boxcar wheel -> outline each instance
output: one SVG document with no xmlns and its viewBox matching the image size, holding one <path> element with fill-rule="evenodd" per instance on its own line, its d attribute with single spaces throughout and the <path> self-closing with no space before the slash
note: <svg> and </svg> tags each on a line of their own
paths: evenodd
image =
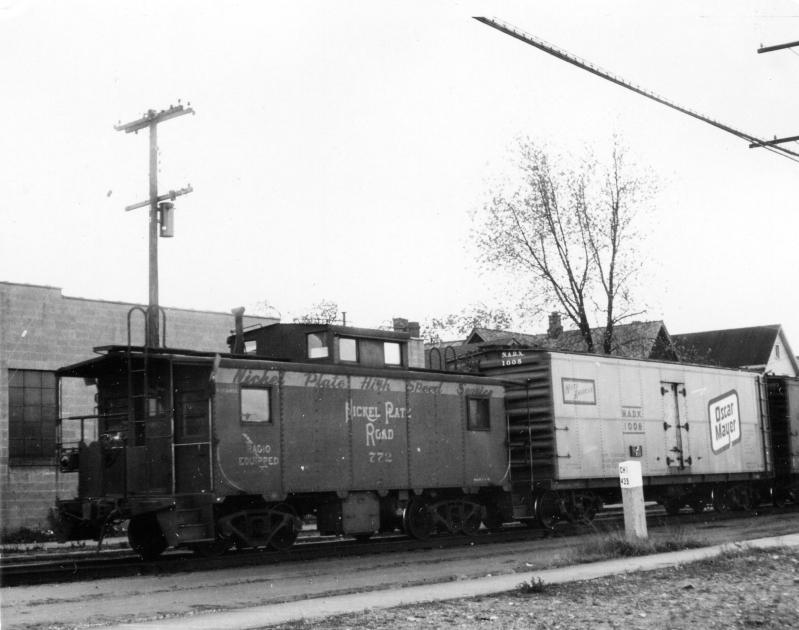
<svg viewBox="0 0 799 630">
<path fill-rule="evenodd" d="M 552 530 L 561 518 L 561 503 L 559 495 L 554 491 L 548 490 L 539 495 L 535 498 L 534 511 L 538 524 L 545 529 Z"/>
<path fill-rule="evenodd" d="M 153 514 L 146 514 L 134 517 L 129 521 L 128 528 L 128 539 L 131 547 L 144 561 L 154 560 L 166 549 L 168 545 L 156 516 Z"/>
<path fill-rule="evenodd" d="M 674 516 L 678 515 L 682 506 L 684 502 L 678 497 L 669 497 L 664 500 L 663 506 L 668 516 Z"/>
<path fill-rule="evenodd" d="M 425 501 L 421 499 L 416 498 L 410 501 L 403 514 L 403 528 L 406 534 L 420 540 L 425 540 L 429 539 L 432 533 L 433 525 L 433 518 Z"/>
<path fill-rule="evenodd" d="M 689 499 L 689 505 L 695 514 L 700 514 L 704 512 L 706 506 L 706 502 L 705 497 L 699 496 L 694 496 Z"/>
</svg>

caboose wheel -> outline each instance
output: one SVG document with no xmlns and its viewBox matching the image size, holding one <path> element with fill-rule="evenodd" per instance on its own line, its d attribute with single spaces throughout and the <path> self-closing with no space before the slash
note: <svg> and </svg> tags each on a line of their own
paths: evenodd
<svg viewBox="0 0 799 630">
<path fill-rule="evenodd" d="M 415 498 L 410 501 L 403 514 L 403 528 L 405 533 L 420 540 L 427 540 L 431 535 L 433 527 L 433 518 L 426 503 L 423 499 Z"/>
<path fill-rule="evenodd" d="M 221 556 L 233 546 L 234 542 L 231 538 L 227 537 L 218 536 L 216 540 L 212 542 L 207 542 L 197 543 L 191 546 L 193 552 L 202 557 L 211 558 Z"/>
<path fill-rule="evenodd" d="M 154 514 L 144 514 L 132 518 L 128 525 L 128 539 L 131 547 L 144 561 L 154 560 L 166 549 L 168 545 L 157 519 Z"/>
<path fill-rule="evenodd" d="M 461 529 L 462 533 L 468 536 L 472 536 L 476 535 L 480 527 L 482 520 L 483 507 L 479 504 L 467 501 L 462 503 L 462 508 L 463 512 L 461 520 Z"/>
<path fill-rule="evenodd" d="M 269 539 L 269 546 L 276 550 L 283 551 L 291 547 L 294 543 L 300 531 L 301 523 L 293 507 L 287 504 L 279 504 L 270 509 L 269 516 L 271 535 Z"/>
</svg>

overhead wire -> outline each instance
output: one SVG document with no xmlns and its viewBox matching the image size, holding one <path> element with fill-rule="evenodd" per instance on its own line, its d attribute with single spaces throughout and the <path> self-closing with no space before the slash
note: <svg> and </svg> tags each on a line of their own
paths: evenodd
<svg viewBox="0 0 799 630">
<path fill-rule="evenodd" d="M 778 155 L 799 163 L 799 154 L 784 147 L 773 144 L 769 141 L 761 139 L 682 106 L 651 91 L 645 89 L 626 80 L 583 59 L 497 19 L 475 16 L 474 19 L 537 48 L 555 57 L 657 102 L 716 127 L 739 138 L 764 148 Z"/>
</svg>

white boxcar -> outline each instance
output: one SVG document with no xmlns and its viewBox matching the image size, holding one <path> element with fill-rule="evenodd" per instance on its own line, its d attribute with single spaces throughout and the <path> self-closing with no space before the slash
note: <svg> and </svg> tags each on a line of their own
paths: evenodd
<svg viewBox="0 0 799 630">
<path fill-rule="evenodd" d="M 601 500 L 614 500 L 619 487 L 618 464 L 626 460 L 640 461 L 647 498 L 661 501 L 672 511 L 687 503 L 701 509 L 705 501 L 718 500 L 732 482 L 748 482 L 769 477 L 771 466 L 770 441 L 763 436 L 767 426 L 761 378 L 752 372 L 667 362 L 636 360 L 602 355 L 539 351 L 519 351 L 510 359 L 483 361 L 482 372 L 508 380 L 506 401 L 515 515 L 522 516 L 541 510 L 542 493 L 550 493 L 543 501 L 559 502 L 561 509 L 578 515 L 594 509 Z M 544 509 L 554 511 L 553 504 Z"/>
</svg>

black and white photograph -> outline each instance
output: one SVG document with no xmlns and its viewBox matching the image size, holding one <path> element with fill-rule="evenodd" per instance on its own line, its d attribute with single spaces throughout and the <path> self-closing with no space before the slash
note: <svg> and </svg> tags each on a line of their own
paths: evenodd
<svg viewBox="0 0 799 630">
<path fill-rule="evenodd" d="M 0 626 L 5 630 L 516 628 L 578 630 L 799 628 L 799 2 L 795 0 L 533 0 L 375 0 L 0 0 L 0 219 Z"/>
</svg>

